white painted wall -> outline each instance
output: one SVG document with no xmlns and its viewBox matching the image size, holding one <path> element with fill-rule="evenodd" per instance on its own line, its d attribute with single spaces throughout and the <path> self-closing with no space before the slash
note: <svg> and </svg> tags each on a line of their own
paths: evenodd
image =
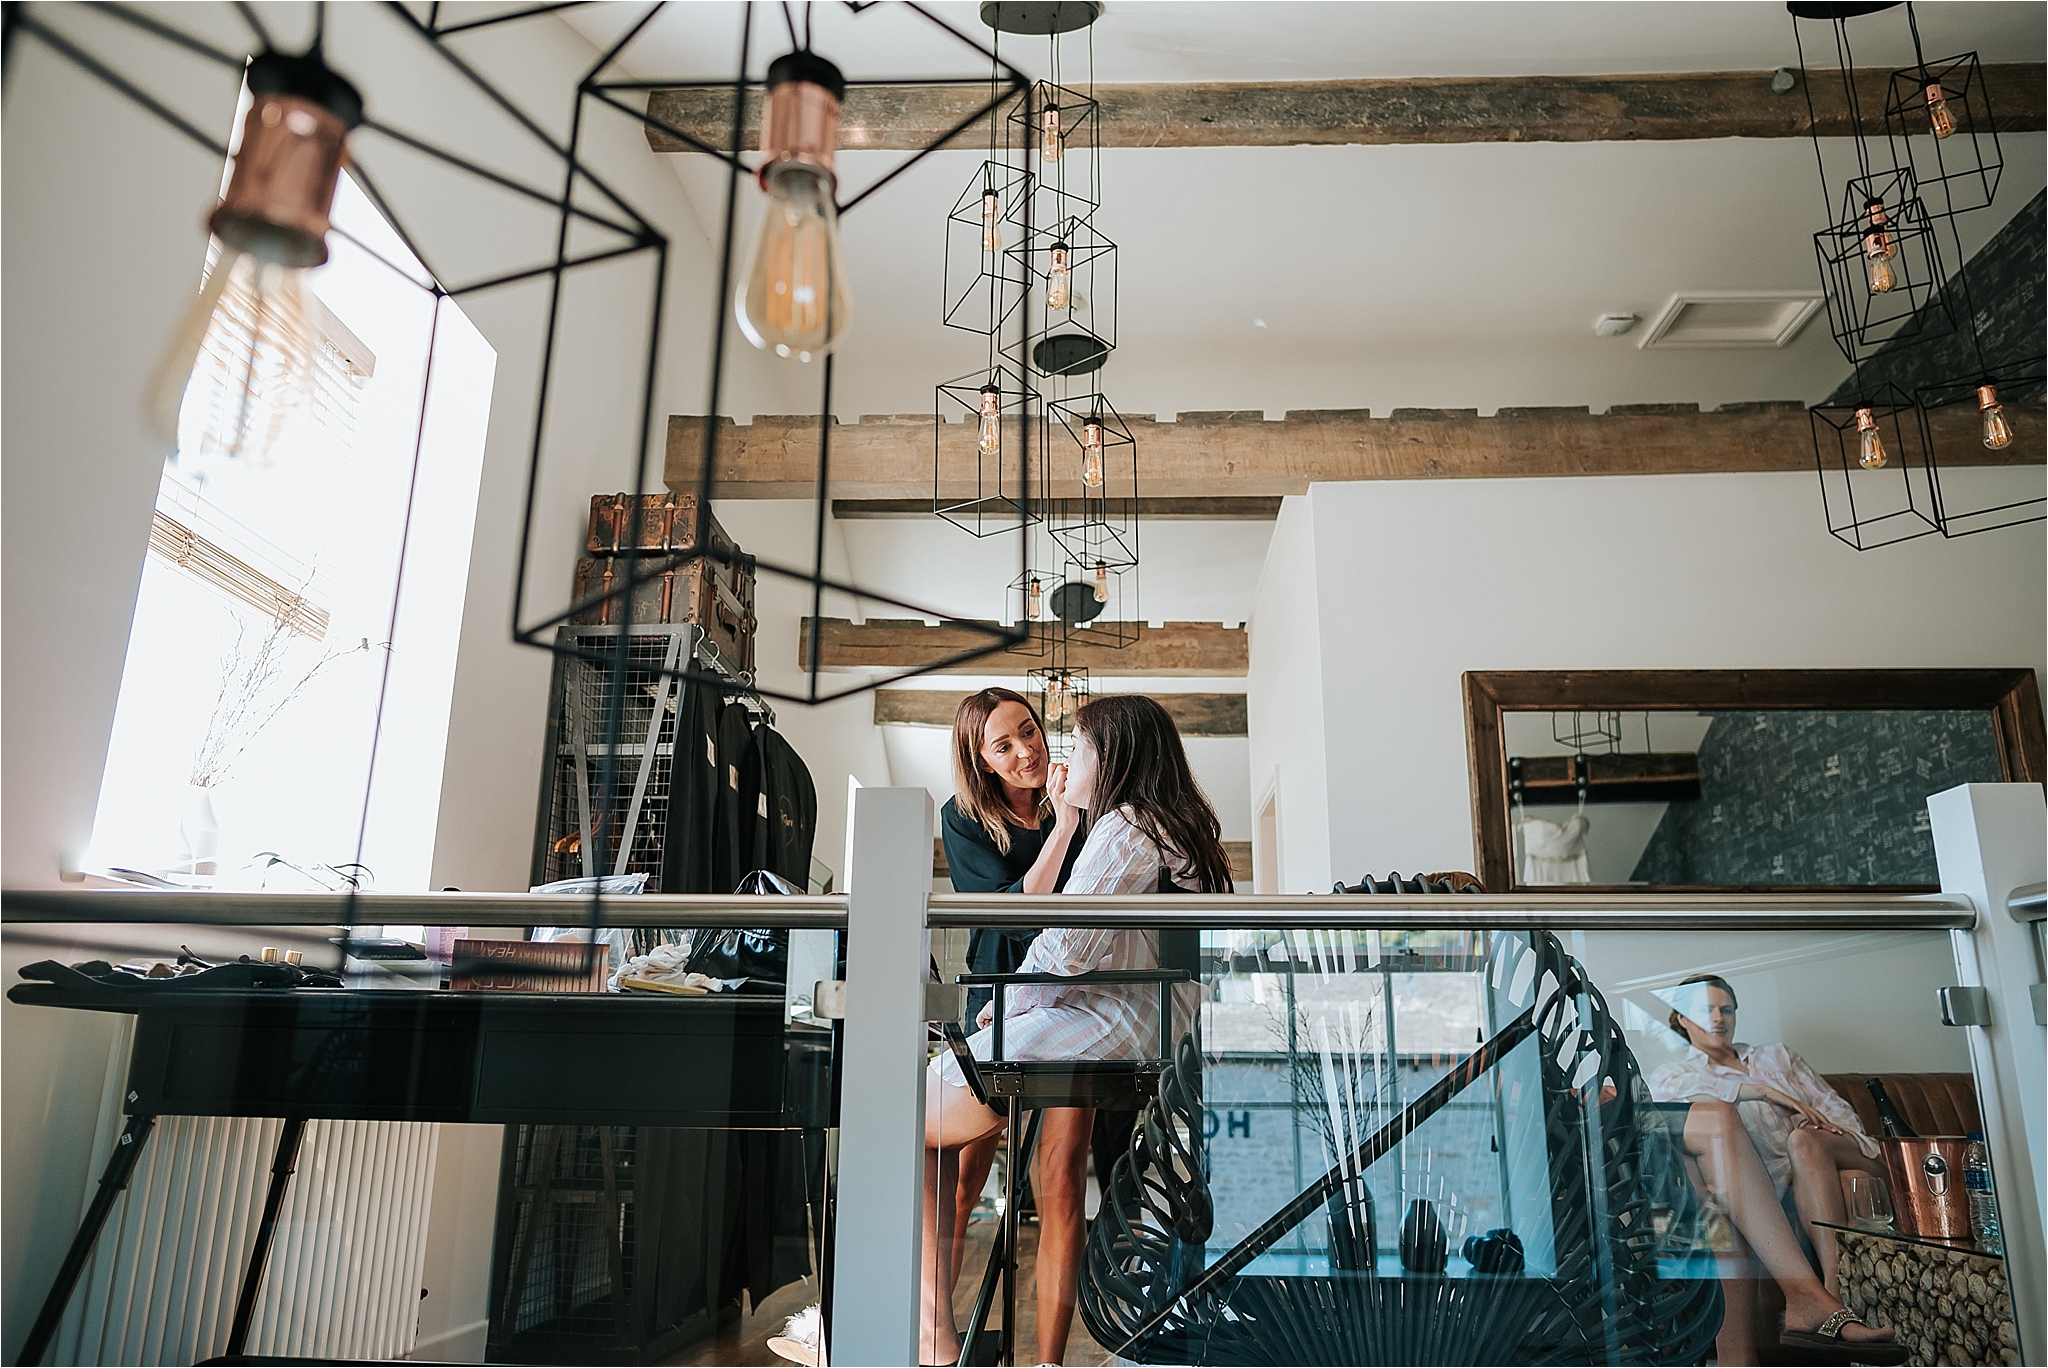
<svg viewBox="0 0 2048 1368">
<path fill-rule="evenodd" d="M 1860 555 L 1827 536 L 1813 479 L 1793 474 L 1322 484 L 1284 513 L 1251 627 L 1254 788 L 1279 759 L 1310 773 L 1327 756 L 1327 817 L 1298 807 L 1283 816 L 1288 889 L 1305 885 L 1295 861 L 1355 872 L 1472 867 L 1471 821 L 1460 677 L 1465 669 L 1911 667 L 2044 667 L 2044 540 L 2041 524 L 1947 542 L 1935 537 Z M 1965 473 L 2040 493 L 2042 469 Z M 1310 619 L 1302 606 L 1310 546 L 1321 616 Z"/>
<path fill-rule="evenodd" d="M 140 394 L 193 288 L 200 238 L 194 230 L 217 196 L 219 161 L 130 106 L 108 100 L 84 77 L 26 37 L 17 44 L 8 73 L 4 127 L 4 365 L 0 526 L 4 526 L 4 573 L 0 573 L 0 651 L 5 710 L 0 719 L 0 877 L 10 889 L 56 885 L 61 869 L 78 867 L 87 849 L 164 451 L 142 431 Z M 7 1004 L 0 1007 L 5 1092 L 0 1114 L 1 1299 L 5 1307 L 4 1352 L 12 1360 L 76 1220 L 115 1023 L 55 1021 L 59 1014 Z M 226 128 L 237 93 L 231 83 L 180 106 L 215 128 Z M 4 973 L 46 953 L 10 937 Z M 192 65 L 173 59 L 161 64 L 166 77 L 191 76 Z"/>
<path fill-rule="evenodd" d="M 1324 891 L 1333 883 L 1329 830 L 1330 778 L 1324 741 L 1324 585 L 1318 570 L 1316 512 L 1308 495 L 1285 498 L 1271 542 L 1248 627 L 1250 651 L 1248 692 L 1251 812 L 1259 812 L 1269 795 L 1276 795 L 1279 820 L 1279 868 L 1273 885 L 1280 892 Z"/>
<path fill-rule="evenodd" d="M 87 848 L 163 453 L 143 435 L 138 397 L 191 290 L 221 172 L 218 160 L 24 37 L 9 66 L 5 117 L 4 636 L 4 880 L 10 888 L 52 884 Z M 525 887 L 537 792 L 549 657 L 510 643 L 510 605 L 546 292 L 531 284 L 462 300 L 499 362 L 459 630 L 461 634 L 431 884 L 496 889 Z M 12 1358 L 90 1187 L 85 1165 L 111 1041 L 107 1024 L 5 1005 L 4 1252 L 5 1353 Z M 639 374 L 631 359 L 645 335 L 646 268 L 621 265 L 590 271 L 567 297 L 561 370 L 530 582 L 538 609 L 566 605 L 588 494 L 631 486 Z M 560 179 L 560 167 L 378 6 L 340 6 L 330 16 L 329 60 L 359 82 L 378 117 L 454 145 L 541 186 Z M 450 283 L 549 259 L 554 239 L 549 215 L 368 136 L 357 152 L 432 266 Z M 667 412 L 703 409 L 711 247 L 673 176 L 648 156 L 638 126 L 620 116 L 593 122 L 584 154 L 672 238 L 671 297 L 654 447 Z M 545 126 L 566 130 L 574 81 L 596 52 L 557 20 L 543 17 L 463 39 L 464 56 L 523 100 Z M 53 16 L 97 54 L 117 59 L 195 124 L 226 137 L 238 92 L 234 74 L 145 41 L 75 6 Z M 787 380 L 744 347 L 733 363 L 742 411 L 797 409 L 799 401 L 768 400 Z M 227 44 L 246 40 L 229 6 L 179 6 L 177 21 Z M 495 1159 L 453 1169 L 463 1189 L 435 1200 L 475 1204 L 495 1188 Z M 9 941 L 5 973 L 31 958 L 89 959 L 91 934 L 51 948 Z M 466 1274 L 473 1311 L 443 1301 L 446 1329 L 481 1316 L 481 1283 Z M 468 1249 L 487 1264 L 487 1240 Z"/>
</svg>

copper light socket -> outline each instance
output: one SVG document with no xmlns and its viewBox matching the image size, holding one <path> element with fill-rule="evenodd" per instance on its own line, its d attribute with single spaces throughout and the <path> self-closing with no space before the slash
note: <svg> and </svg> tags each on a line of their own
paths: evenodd
<svg viewBox="0 0 2048 1368">
<path fill-rule="evenodd" d="M 1977 394 L 1980 411 L 1988 410 L 2000 406 L 2000 402 L 1995 385 L 1985 384 L 1977 387 Z"/>
<path fill-rule="evenodd" d="M 1860 408 L 1855 411 L 1856 428 L 1860 432 L 1878 429 L 1878 424 L 1872 408 Z"/>
<path fill-rule="evenodd" d="M 834 160 L 838 143 L 844 83 L 835 67 L 811 54 L 786 55 L 771 66 L 761 132 L 762 164 L 759 175 L 764 189 L 774 168 L 792 162 L 817 169 L 828 177 L 835 176 Z"/>
<path fill-rule="evenodd" d="M 285 267 L 316 267 L 328 261 L 326 234 L 339 175 L 346 160 L 346 125 L 336 114 L 313 100 L 290 94 L 257 94 L 247 115 L 227 194 L 208 220 L 210 231 L 228 246 Z"/>
</svg>

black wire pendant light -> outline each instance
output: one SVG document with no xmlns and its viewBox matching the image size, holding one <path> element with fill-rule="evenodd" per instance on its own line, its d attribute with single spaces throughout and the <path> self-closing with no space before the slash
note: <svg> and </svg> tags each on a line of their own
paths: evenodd
<svg viewBox="0 0 2048 1368">
<path fill-rule="evenodd" d="M 1914 64 L 1891 73 L 1885 112 L 1887 135 L 1895 146 L 1897 163 L 1911 171 L 1927 209 L 1934 216 L 1952 216 L 1990 207 L 2002 173 L 2002 151 L 1978 52 L 1972 51 L 1930 62 L 1925 58 L 1914 7 L 1908 2 L 1905 7 L 1915 55 Z"/>
<path fill-rule="evenodd" d="M 1812 406 L 1810 421 L 1828 531 L 1860 551 L 1936 533 L 1953 538 L 2043 518 L 2042 497 L 2017 496 L 1994 478 L 1987 493 L 1961 491 L 1980 477 L 1953 478 L 1955 467 L 2005 464 L 2014 441 L 2040 445 L 2043 358 L 1989 355 L 1956 220 L 1992 204 L 2002 170 L 2002 153 L 1977 53 L 1927 61 L 1913 6 L 1894 4 L 1789 4 L 1803 77 L 1809 76 L 1801 20 L 1828 23 L 1844 103 L 1849 113 L 1853 168 L 1837 201 L 1813 109 L 1810 80 L 1804 80 L 1815 153 L 1831 223 L 1814 236 L 1833 338 L 1852 366 L 1851 399 Z M 1914 63 L 1889 73 L 1881 141 L 1865 117 L 1848 26 L 1868 15 L 1901 7 L 1912 39 Z M 1906 352 L 1929 357 L 1953 353 L 1957 335 L 1968 342 L 1968 370 L 1931 384 L 1898 383 L 1901 367 L 1927 362 L 1890 364 Z M 1943 465 L 1951 471 L 1950 489 L 1943 489 Z"/>
<path fill-rule="evenodd" d="M 1794 35 L 1828 224 L 1813 236 L 1832 336 L 1853 366 L 1863 352 L 1882 344 L 1910 324 L 1922 340 L 1945 333 L 1955 326 L 1944 285 L 1942 250 L 1910 166 L 1895 164 L 1890 138 L 1874 142 L 1867 134 L 1848 25 L 1851 20 L 1892 5 L 1790 3 Z M 1821 73 L 1808 67 L 1801 19 L 1826 21 L 1836 58 L 1832 78 L 1838 82 L 1852 129 L 1847 140 L 1854 165 L 1839 196 L 1834 192 L 1813 106 L 1813 78 Z"/>
<path fill-rule="evenodd" d="M 653 0 L 573 83 L 554 90 L 501 90 L 459 48 L 468 36 L 564 8 L 544 3 L 474 19 L 420 17 L 402 4 L 347 7 L 349 23 L 389 22 L 434 54 L 449 84 L 503 120 L 517 142 L 496 159 L 471 157 L 426 131 L 398 127 L 364 108 L 358 121 L 316 95 L 304 97 L 348 124 L 349 174 L 429 274 L 421 287 L 451 299 L 537 281 L 548 287 L 541 374 L 528 441 L 528 478 L 513 597 L 513 638 L 519 643 L 621 667 L 641 562 L 633 557 L 611 585 L 554 610 L 535 610 L 529 579 L 548 453 L 559 440 L 587 451 L 587 433 L 554 433 L 549 408 L 562 381 L 561 320 L 569 286 L 593 270 L 636 260 L 647 263 L 648 332 L 638 359 L 630 441 L 619 454 L 635 520 L 644 504 L 656 434 L 661 329 L 669 283 L 669 241 L 659 227 L 585 158 L 589 129 L 607 109 L 725 166 L 728 180 L 720 238 L 716 310 L 703 447 L 690 467 L 702 519 L 719 482 L 719 420 L 731 330 L 796 365 L 808 354 L 820 363 L 817 554 L 808 566 L 743 555 L 695 528 L 696 553 L 719 562 L 741 557 L 758 575 L 794 581 L 810 593 L 810 619 L 821 619 L 828 595 L 909 616 L 935 617 L 970 635 L 972 647 L 897 673 L 828 685 L 813 649 L 801 688 L 753 687 L 765 697 L 817 704 L 1005 650 L 1024 640 L 1024 629 L 958 618 L 828 575 L 822 553 L 829 508 L 833 352 L 849 316 L 852 295 L 838 251 L 837 223 L 965 129 L 1034 94 L 1031 81 L 992 50 L 916 4 L 831 6 L 864 25 L 905 23 L 936 32 L 984 65 L 973 76 L 926 78 L 935 85 L 994 81 L 990 101 L 849 193 L 833 167 L 840 99 L 847 87 L 904 84 L 900 79 L 849 78 L 809 47 L 814 6 L 776 8 L 791 50 L 757 75 L 756 6 L 744 4 L 733 75 L 719 79 L 619 79 L 616 66 L 669 5 Z M 193 53 L 220 66 L 224 79 L 261 85 L 264 55 L 281 53 L 254 7 L 236 6 L 254 42 L 232 51 L 210 35 L 171 23 L 177 12 L 100 6 L 90 14 L 124 32 L 103 54 L 69 35 L 72 6 L 11 5 L 6 16 L 6 53 L 32 40 L 225 160 L 227 147 L 149 88 L 149 54 Z M 380 162 L 403 155 L 487 187 L 548 225 L 555 250 L 540 261 L 500 261 L 467 280 L 449 269 L 469 245 L 431 252 L 381 187 Z M 734 115 L 720 146 L 633 103 L 652 90 L 730 91 Z M 622 628 L 620 653 L 557 640 L 555 629 L 607 606 Z M 770 208 L 762 238 L 740 272 L 738 214 L 743 179 L 755 179 Z M 563 101 L 567 138 L 552 133 L 525 105 L 553 94 Z M 671 673 L 721 686 L 731 680 L 692 661 Z M 760 158 L 748 156 L 750 111 L 764 109 Z M 1020 482 L 1028 479 L 1031 424 L 1017 429 Z M 306 5 L 313 33 L 327 34 L 328 5 Z M 553 186 L 534 183 L 536 155 L 559 170 Z M 1029 341 L 1020 325 L 1015 344 L 1020 363 Z"/>
<path fill-rule="evenodd" d="M 1911 396 L 1893 384 L 1884 383 L 1866 388 L 1855 402 L 1818 404 L 1809 409 L 1828 532 L 1858 551 L 1869 550 L 1941 531 L 1924 417 Z"/>
</svg>

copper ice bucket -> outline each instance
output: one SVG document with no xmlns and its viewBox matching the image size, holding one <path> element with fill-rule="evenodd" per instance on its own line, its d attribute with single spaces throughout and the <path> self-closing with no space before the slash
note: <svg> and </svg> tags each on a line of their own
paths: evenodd
<svg viewBox="0 0 2048 1368">
<path fill-rule="evenodd" d="M 1963 1137 L 1923 1137 L 1906 1139 L 1886 1138 L 1879 1140 L 1887 1168 L 1895 1216 L 1902 1233 L 1934 1238 L 1968 1241 L 1973 1238 L 1964 1173 L 1964 1157 L 1968 1142 Z"/>
</svg>

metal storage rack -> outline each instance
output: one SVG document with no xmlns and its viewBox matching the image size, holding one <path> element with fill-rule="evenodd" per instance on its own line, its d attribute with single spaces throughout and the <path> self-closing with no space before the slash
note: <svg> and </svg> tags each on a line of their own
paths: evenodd
<svg viewBox="0 0 2048 1368">
<path fill-rule="evenodd" d="M 674 675 L 689 654 L 699 666 L 729 678 L 735 690 L 746 687 L 695 624 L 636 624 L 632 625 L 618 742 L 608 742 L 614 664 L 610 654 L 622 629 L 619 625 L 565 626 L 558 631 L 557 643 L 603 654 L 603 660 L 557 653 L 551 690 L 531 882 L 536 885 L 569 878 L 644 872 L 650 876 L 650 892 L 658 891 L 679 703 L 684 682 Z M 615 765 L 608 795 L 605 791 L 604 773 L 608 760 Z"/>
</svg>

